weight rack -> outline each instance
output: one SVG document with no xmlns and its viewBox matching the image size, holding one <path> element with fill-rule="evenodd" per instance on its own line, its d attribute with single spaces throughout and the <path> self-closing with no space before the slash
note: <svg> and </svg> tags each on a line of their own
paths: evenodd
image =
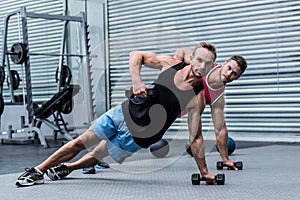
<svg viewBox="0 0 300 200">
<path fill-rule="evenodd" d="M 36 127 L 35 123 L 35 119 L 33 107 L 32 90 L 31 78 L 30 69 L 30 56 L 28 36 L 27 18 L 39 18 L 49 20 L 60 20 L 64 22 L 62 38 L 61 39 L 61 44 L 59 64 L 58 71 L 59 76 L 58 89 L 58 93 L 61 89 L 62 81 L 62 75 L 63 57 L 67 55 L 64 54 L 65 48 L 65 42 L 66 26 L 70 21 L 75 22 L 79 22 L 81 26 L 81 43 L 82 51 L 80 55 L 82 62 L 86 65 L 83 69 L 83 75 L 85 78 L 86 83 L 84 85 L 83 90 L 87 105 L 86 106 L 88 114 L 88 124 L 91 123 L 95 116 L 95 108 L 92 90 L 91 70 L 90 59 L 88 32 L 87 30 L 88 28 L 85 13 L 81 12 L 79 16 L 69 16 L 59 15 L 43 14 L 31 12 L 27 12 L 24 6 L 17 10 L 12 12 L 7 15 L 4 22 L 3 43 L 2 48 L 2 60 L 0 74 L 0 78 L 3 78 L 0 82 L 0 97 L 3 101 L 2 95 L 3 93 L 4 67 L 6 66 L 10 72 L 10 68 L 8 58 L 7 42 L 8 28 L 9 19 L 13 16 L 18 14 L 21 19 L 22 35 L 22 43 L 24 44 L 26 51 L 26 58 L 24 62 L 25 69 L 26 85 L 26 91 L 27 99 L 26 97 L 27 111 L 27 120 L 28 124 L 25 124 L 23 131 L 30 133 L 37 134 L 42 146 L 46 147 L 47 145 L 45 138 L 40 129 Z M 13 91 L 12 84 L 10 84 L 10 90 L 12 102 L 14 102 L 14 96 Z M 5 139 L 11 144 L 13 139 L 12 139 L 10 134 L 9 138 Z M 9 82 L 12 83 L 12 78 L 9 72 L 8 74 Z M 70 136 L 64 133 L 65 137 L 69 140 Z M 6 63 L 6 58 L 7 60 L 7 66 Z"/>
</svg>

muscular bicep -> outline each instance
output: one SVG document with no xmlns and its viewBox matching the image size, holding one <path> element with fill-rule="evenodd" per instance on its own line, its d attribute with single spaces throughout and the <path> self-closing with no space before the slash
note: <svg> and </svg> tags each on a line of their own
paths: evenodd
<svg viewBox="0 0 300 200">
<path fill-rule="evenodd" d="M 152 68 L 162 70 L 167 67 L 177 64 L 178 62 L 177 60 L 170 56 L 164 55 L 159 55 L 155 53 L 146 51 L 134 51 L 130 53 L 130 66 L 139 66 L 144 65 L 150 68 Z"/>
<path fill-rule="evenodd" d="M 144 51 L 132 51 L 131 53 L 130 51 L 130 56 L 129 63 L 131 67 L 137 66 L 141 67 L 139 66 L 145 65 L 149 67 L 154 68 L 161 69 L 161 66 L 159 61 L 158 56 L 156 53 Z"/>
</svg>

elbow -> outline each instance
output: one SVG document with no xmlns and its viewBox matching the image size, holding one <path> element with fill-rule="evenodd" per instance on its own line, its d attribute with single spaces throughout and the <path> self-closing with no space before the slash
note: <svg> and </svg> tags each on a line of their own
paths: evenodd
<svg viewBox="0 0 300 200">
<path fill-rule="evenodd" d="M 131 57 L 129 58 L 137 57 L 135 56 L 139 55 L 139 51 L 137 50 L 132 50 L 134 51 L 131 51 L 129 56 Z"/>
<path fill-rule="evenodd" d="M 184 61 L 184 51 L 183 53 L 182 49 L 177 49 L 175 52 L 173 57 L 178 60 L 180 61 Z"/>
<path fill-rule="evenodd" d="M 143 64 L 144 60 L 143 60 L 144 58 L 142 52 L 137 50 L 132 51 L 130 53 L 129 62 L 130 68 L 137 66 L 141 66 Z"/>
</svg>

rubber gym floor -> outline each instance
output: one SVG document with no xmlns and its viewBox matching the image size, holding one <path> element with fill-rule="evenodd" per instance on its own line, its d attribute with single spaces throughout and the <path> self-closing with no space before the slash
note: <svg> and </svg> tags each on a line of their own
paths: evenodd
<svg viewBox="0 0 300 200">
<path fill-rule="evenodd" d="M 95 199 L 112 200 L 116 199 L 123 200 L 129 199 L 142 200 L 170 200 L 209 199 L 229 200 L 237 199 L 250 200 L 267 199 L 278 200 L 300 200 L 300 178 L 299 167 L 300 163 L 299 154 L 300 147 L 299 142 L 288 142 L 282 143 L 274 142 L 240 141 L 236 140 L 237 147 L 230 159 L 238 161 L 243 161 L 244 169 L 240 171 L 216 170 L 216 163 L 220 158 L 213 145 L 205 145 L 209 148 L 206 158 L 209 170 L 213 173 L 224 173 L 226 177 L 225 185 L 208 185 L 203 182 L 199 185 L 191 185 L 191 174 L 198 172 L 195 162 L 192 157 L 185 152 L 186 140 L 170 140 L 170 151 L 167 157 L 158 159 L 152 156 L 148 149 L 143 150 L 127 160 L 124 164 L 120 165 L 108 159 L 104 160 L 110 164 L 110 169 L 97 169 L 96 174 L 82 174 L 81 170 L 73 171 L 65 180 L 51 181 L 45 174 L 45 184 L 19 188 L 15 186 L 15 181 L 23 171 L 25 167 L 33 167 L 45 159 L 52 153 L 61 146 L 62 140 L 52 141 L 48 139 L 50 148 L 43 148 L 38 144 L 14 145 L 0 144 L 0 199 L 4 200 L 27 199 L 36 199 L 51 200 L 55 199 L 72 200 L 79 199 L 90 200 Z M 73 159 L 78 159 L 84 152 Z"/>
</svg>

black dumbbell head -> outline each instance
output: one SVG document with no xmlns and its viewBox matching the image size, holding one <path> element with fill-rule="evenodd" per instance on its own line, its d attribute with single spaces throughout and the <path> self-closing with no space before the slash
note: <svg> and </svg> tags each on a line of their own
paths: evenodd
<svg viewBox="0 0 300 200">
<path fill-rule="evenodd" d="M 200 174 L 196 173 L 194 174 L 192 174 L 191 179 L 193 185 L 199 185 L 200 183 L 200 178 L 201 180 Z"/>
</svg>

